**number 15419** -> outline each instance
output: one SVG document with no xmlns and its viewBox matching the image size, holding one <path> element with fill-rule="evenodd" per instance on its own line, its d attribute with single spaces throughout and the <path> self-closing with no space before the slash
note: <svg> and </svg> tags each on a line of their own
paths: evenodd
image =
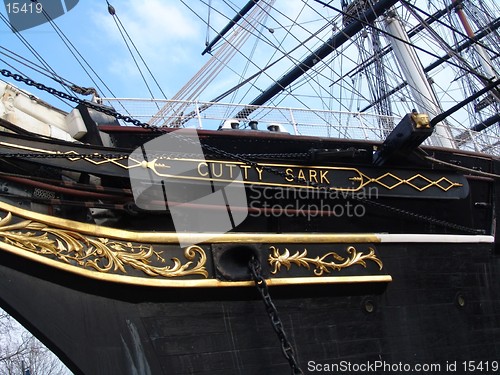
<svg viewBox="0 0 500 375">
<path fill-rule="evenodd" d="M 30 2 L 28 3 L 10 2 L 5 3 L 6 9 L 9 14 L 31 14 L 35 13 L 39 14 L 43 12 L 43 7 L 41 3 L 36 3 Z"/>
</svg>

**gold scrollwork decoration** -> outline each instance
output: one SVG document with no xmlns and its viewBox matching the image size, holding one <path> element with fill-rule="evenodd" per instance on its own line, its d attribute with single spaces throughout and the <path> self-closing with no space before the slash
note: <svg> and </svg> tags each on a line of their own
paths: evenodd
<svg viewBox="0 0 500 375">
<path fill-rule="evenodd" d="M 298 250 L 295 254 L 291 255 L 288 249 L 285 248 L 283 253 L 281 254 L 279 249 L 274 246 L 270 247 L 271 253 L 269 256 L 269 264 L 275 268 L 270 272 L 274 274 L 278 273 L 282 265 L 289 271 L 293 264 L 310 269 L 311 265 L 315 266 L 314 273 L 317 276 L 322 276 L 325 272 L 330 274 L 330 270 L 335 270 L 339 271 L 344 268 L 357 264 L 361 265 L 366 268 L 366 261 L 369 260 L 374 262 L 379 266 L 380 270 L 383 268 L 383 263 L 377 256 L 373 248 L 369 246 L 369 253 L 358 252 L 354 246 L 349 246 L 346 251 L 349 255 L 345 258 L 335 252 L 330 252 L 320 257 L 310 258 L 306 257 L 308 253 L 306 248 L 301 254 Z M 327 260 L 328 257 L 334 258 L 331 261 Z"/>
<path fill-rule="evenodd" d="M 161 252 L 155 251 L 152 245 L 136 244 L 111 240 L 107 238 L 91 238 L 74 231 L 52 228 L 44 224 L 29 220 L 25 220 L 11 225 L 12 217 L 10 212 L 0 220 L 0 237 L 4 242 L 26 251 L 45 256 L 53 256 L 57 259 L 66 263 L 86 268 L 91 268 L 100 272 L 120 272 L 126 275 L 128 267 L 141 271 L 150 276 L 157 276 L 169 278 L 191 275 L 201 275 L 208 278 L 208 273 L 205 267 L 207 259 L 205 252 L 201 247 L 195 245 L 187 247 L 184 251 L 184 255 L 187 260 L 184 264 L 177 258 L 172 258 L 173 265 L 168 265 L 161 267 L 151 265 L 153 258 L 162 263 L 166 263 L 166 259 L 162 257 Z"/>
</svg>

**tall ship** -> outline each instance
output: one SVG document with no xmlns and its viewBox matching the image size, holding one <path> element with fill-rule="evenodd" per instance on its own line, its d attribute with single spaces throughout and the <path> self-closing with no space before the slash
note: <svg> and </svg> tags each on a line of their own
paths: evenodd
<svg viewBox="0 0 500 375">
<path fill-rule="evenodd" d="M 443 374 L 500 373 L 500 197 L 500 34 L 500 4 L 494 0 L 402 1 L 391 0 L 315 1 L 253 0 L 246 2 L 168 2 L 191 10 L 194 21 L 206 26 L 206 40 L 197 53 L 205 65 L 170 99 L 129 99 L 103 96 L 100 90 L 70 84 L 54 72 L 43 69 L 45 81 L 28 69 L 38 67 L 2 45 L 0 96 L 0 305 L 52 350 L 76 374 L 96 375 L 115 374 L 201 374 L 410 373 Z M 106 4 L 131 53 L 140 51 L 140 43 L 133 43 L 119 17 L 120 10 Z M 49 94 L 73 107 L 63 111 L 38 97 Z M 33 8 L 61 32 L 49 13 L 35 0 Z M 2 17 L 16 35 L 23 35 L 8 18 Z"/>
</svg>

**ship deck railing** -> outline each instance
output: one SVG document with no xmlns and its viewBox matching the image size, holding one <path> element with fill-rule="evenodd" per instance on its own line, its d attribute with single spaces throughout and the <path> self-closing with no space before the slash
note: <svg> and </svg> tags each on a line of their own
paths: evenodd
<svg viewBox="0 0 500 375">
<path fill-rule="evenodd" d="M 383 141 L 402 117 L 392 116 L 383 116 L 369 113 L 283 107 L 269 106 L 250 106 L 239 104 L 173 100 L 120 98 L 104 98 L 104 104 L 111 106 L 118 112 L 155 126 L 178 127 L 187 127 L 201 129 L 211 129 L 215 130 L 222 126 L 226 120 L 238 118 L 240 125 L 240 129 L 248 129 L 250 121 L 257 121 L 259 130 L 265 131 L 270 124 L 280 124 L 289 134 L 298 135 L 360 140 Z M 500 156 L 500 133 L 498 124 L 481 132 L 475 132 L 458 123 L 448 123 L 454 142 L 459 149 L 478 152 Z M 240 118 L 243 111 L 249 114 L 244 118 Z M 431 138 L 424 144 L 433 145 Z"/>
</svg>

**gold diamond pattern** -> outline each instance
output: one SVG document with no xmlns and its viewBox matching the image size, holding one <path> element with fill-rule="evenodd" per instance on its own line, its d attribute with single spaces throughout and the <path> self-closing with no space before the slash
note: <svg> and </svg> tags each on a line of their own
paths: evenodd
<svg viewBox="0 0 500 375">
<path fill-rule="evenodd" d="M 364 181 L 361 187 L 363 187 L 371 183 L 376 183 L 384 187 L 389 190 L 391 190 L 401 185 L 405 184 L 419 191 L 423 191 L 435 186 L 445 192 L 453 188 L 463 186 L 463 184 L 454 182 L 450 180 L 446 177 L 442 177 L 437 180 L 432 180 L 421 174 L 417 174 L 407 178 L 402 178 L 388 172 L 378 177 L 373 178 L 363 174 Z M 420 180 L 425 184 L 416 184 Z"/>
</svg>

